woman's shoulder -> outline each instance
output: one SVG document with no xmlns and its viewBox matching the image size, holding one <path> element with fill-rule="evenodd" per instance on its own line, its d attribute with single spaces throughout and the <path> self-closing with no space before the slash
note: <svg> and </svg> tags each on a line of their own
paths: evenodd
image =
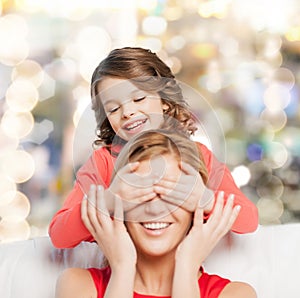
<svg viewBox="0 0 300 298">
<path fill-rule="evenodd" d="M 84 295 L 91 296 L 91 297 L 95 296 L 96 292 L 91 280 L 89 274 L 87 270 L 82 268 L 67 268 L 62 272 L 58 278 L 56 286 L 57 297 L 81 297 Z"/>
<path fill-rule="evenodd" d="M 201 298 L 207 298 L 205 297 L 215 298 L 219 297 L 226 298 L 240 297 L 249 298 L 257 298 L 256 292 L 252 286 L 244 282 L 240 282 L 232 281 L 228 279 L 215 274 L 209 274 L 205 272 L 201 272 L 203 273 L 199 279 L 199 286 L 201 293 Z"/>
<path fill-rule="evenodd" d="M 100 280 L 100 279 L 104 281 L 105 280 L 109 280 L 111 274 L 111 270 L 109 266 L 101 268 L 89 268 L 87 269 L 90 273 L 94 279 Z"/>
<path fill-rule="evenodd" d="M 100 296 L 98 297 L 103 297 L 107 286 L 111 275 L 111 271 L 110 267 L 105 267 L 103 268 L 89 268 L 87 269 L 92 277 L 94 284 L 97 290 L 98 294 L 98 296 L 100 292 Z"/>
<path fill-rule="evenodd" d="M 205 298 L 206 297 L 219 297 L 219 295 L 223 290 L 231 281 L 228 279 L 215 274 L 209 274 L 205 272 L 202 272 L 202 274 L 198 281 L 200 290 L 201 292 L 201 297 Z"/>
<path fill-rule="evenodd" d="M 204 272 L 202 272 L 202 274 L 200 278 L 199 279 L 199 283 L 205 283 L 209 285 L 216 284 L 225 284 L 225 285 L 232 281 L 229 280 L 229 279 L 221 277 L 221 276 L 215 274 L 211 274 Z"/>
</svg>

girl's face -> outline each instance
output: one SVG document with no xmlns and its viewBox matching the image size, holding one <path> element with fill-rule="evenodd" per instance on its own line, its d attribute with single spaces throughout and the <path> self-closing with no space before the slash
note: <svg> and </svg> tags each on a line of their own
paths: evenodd
<svg viewBox="0 0 300 298">
<path fill-rule="evenodd" d="M 173 206 L 171 211 L 167 212 L 168 206 L 164 206 L 167 204 L 158 197 L 153 200 L 137 207 L 137 211 L 133 210 L 130 212 L 138 212 L 139 222 L 130 221 L 126 222 L 127 229 L 136 247 L 138 253 L 149 256 L 162 256 L 174 252 L 189 231 L 191 224 L 193 214 L 177 206 L 175 209 Z M 179 178 L 182 173 L 180 169 L 177 159 L 170 155 L 165 155 L 141 162 L 136 173 L 142 176 L 148 176 L 153 174 L 157 177 L 158 172 L 166 176 L 176 176 Z M 160 213 L 164 216 L 159 217 Z M 132 213 L 130 216 L 135 217 Z M 159 204 L 154 204 L 156 202 Z"/>
<path fill-rule="evenodd" d="M 108 77 L 98 83 L 98 90 L 100 90 L 100 97 L 108 119 L 113 129 L 118 136 L 127 141 L 140 132 L 152 129 L 158 129 L 164 120 L 163 115 L 163 104 L 158 94 L 154 93 L 150 93 L 139 89 L 128 80 Z"/>
</svg>

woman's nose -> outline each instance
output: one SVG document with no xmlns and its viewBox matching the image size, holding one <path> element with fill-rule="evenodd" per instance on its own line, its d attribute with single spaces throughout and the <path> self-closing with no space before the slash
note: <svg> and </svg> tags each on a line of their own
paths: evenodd
<svg viewBox="0 0 300 298">
<path fill-rule="evenodd" d="M 153 219 L 159 217 L 166 216 L 170 211 L 166 203 L 160 199 L 155 199 L 145 203 L 145 210 L 144 208 L 145 214 L 148 218 L 149 216 L 149 219 Z"/>
<path fill-rule="evenodd" d="M 156 220 L 160 219 L 166 216 L 175 211 L 175 210 L 179 207 L 162 200 L 158 198 L 152 200 L 138 204 L 137 206 L 130 211 L 126 213 L 126 220 L 136 222 L 144 222 Z"/>
</svg>

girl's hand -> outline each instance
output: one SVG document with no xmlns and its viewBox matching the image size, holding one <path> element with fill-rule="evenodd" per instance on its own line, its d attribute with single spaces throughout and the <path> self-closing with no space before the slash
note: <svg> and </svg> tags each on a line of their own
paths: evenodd
<svg viewBox="0 0 300 298">
<path fill-rule="evenodd" d="M 219 192 L 214 210 L 210 217 L 206 223 L 203 222 L 203 210 L 199 207 L 195 210 L 193 225 L 187 236 L 177 248 L 176 257 L 176 267 L 189 272 L 194 276 L 196 276 L 203 262 L 219 241 L 230 229 L 237 217 L 241 206 L 233 206 L 234 195 L 230 195 L 224 207 L 223 208 L 224 200 L 224 192 Z"/>
<path fill-rule="evenodd" d="M 123 221 L 124 217 L 122 204 L 122 200 L 116 196 L 114 199 L 114 214 L 112 219 L 110 216 L 105 204 L 103 187 L 99 186 L 91 185 L 88 196 L 82 201 L 81 210 L 81 217 L 83 222 L 98 244 L 101 250 L 108 260 L 109 263 L 112 270 L 120 268 L 128 270 L 131 268 L 135 268 L 136 260 L 136 252 L 135 247 L 128 233 Z"/>
<path fill-rule="evenodd" d="M 204 184 L 201 176 L 193 167 L 186 163 L 181 162 L 181 169 L 182 173 L 179 178 L 177 177 L 163 177 L 158 181 L 154 185 L 154 190 L 160 198 L 168 202 L 181 207 L 186 210 L 192 212 L 196 210 L 197 206 L 203 207 L 205 212 L 209 212 L 213 208 L 214 200 L 214 195 L 213 191 L 209 190 Z"/>
<path fill-rule="evenodd" d="M 157 195 L 154 191 L 153 186 L 155 177 L 149 175 L 145 177 L 139 175 L 135 172 L 139 165 L 139 161 L 134 163 L 130 163 L 125 166 L 117 173 L 108 189 L 105 190 L 105 196 L 107 204 L 109 210 L 112 210 L 112 203 L 114 200 L 115 196 L 122 198 L 123 202 L 123 207 L 125 212 L 129 211 L 135 207 L 140 204 L 154 199 Z"/>
</svg>

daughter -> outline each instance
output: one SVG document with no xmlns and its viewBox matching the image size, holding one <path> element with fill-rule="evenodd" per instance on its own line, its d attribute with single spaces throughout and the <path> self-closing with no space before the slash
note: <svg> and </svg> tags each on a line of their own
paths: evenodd
<svg viewBox="0 0 300 298">
<path fill-rule="evenodd" d="M 140 48 L 123 48 L 113 50 L 99 65 L 94 72 L 91 84 L 92 106 L 95 113 L 97 124 L 97 139 L 94 145 L 101 145 L 78 171 L 74 187 L 64 202 L 63 206 L 54 216 L 49 227 L 49 234 L 54 245 L 59 248 L 65 248 L 74 247 L 82 241 L 94 241 L 93 237 L 81 220 L 80 211 L 82 199 L 89 190 L 91 184 L 102 185 L 105 190 L 103 196 L 111 212 L 112 198 L 116 194 L 129 202 L 128 193 L 134 202 L 140 202 L 150 200 L 158 195 L 166 201 L 180 204 L 188 211 L 194 211 L 199 201 L 204 208 L 205 218 L 209 217 L 214 207 L 217 192 L 223 190 L 225 203 L 230 193 L 235 194 L 235 204 L 241 205 L 241 210 L 232 227 L 232 231 L 239 233 L 253 232 L 258 227 L 258 214 L 256 206 L 245 196 L 235 184 L 230 172 L 224 164 L 219 162 L 208 148 L 202 144 L 196 143 L 199 150 L 199 155 L 204 161 L 208 174 L 208 184 L 204 185 L 198 173 L 191 171 L 189 167 L 182 166 L 183 173 L 179 182 L 174 180 L 172 176 L 160 180 L 156 183 L 142 179 L 136 180 L 130 175 L 134 169 L 134 165 L 129 165 L 120 171 L 115 184 L 110 184 L 116 158 L 126 142 L 140 132 L 169 125 L 170 130 L 182 130 L 191 135 L 196 129 L 196 121 L 183 97 L 182 91 L 170 69 L 157 55 L 148 50 Z M 131 209 L 131 205 L 125 204 L 124 209 Z"/>
<path fill-rule="evenodd" d="M 112 219 L 106 207 L 102 186 L 92 186 L 87 199 L 81 203 L 83 222 L 97 242 L 99 247 L 108 260 L 109 266 L 100 269 L 94 268 L 85 269 L 73 268 L 64 271 L 57 282 L 56 298 L 112 297 L 133 298 L 180 298 L 184 297 L 193 298 L 226 298 L 257 298 L 256 293 L 250 285 L 240 282 L 232 282 L 219 276 L 206 274 L 202 266 L 203 262 L 221 238 L 229 231 L 239 212 L 239 206 L 233 207 L 234 196 L 230 195 L 224 207 L 223 193 L 219 192 L 214 210 L 206 223 L 203 222 L 203 209 L 198 206 L 194 212 L 190 212 L 178 206 L 169 212 L 169 208 L 162 199 L 158 196 L 151 200 L 140 204 L 130 211 L 123 213 L 122 200 L 115 196 L 114 205 L 114 215 Z M 149 177 L 158 172 L 162 175 L 171 175 L 179 180 L 182 174 L 181 163 L 187 163 L 200 174 L 204 183 L 208 180 L 204 164 L 199 157 L 198 147 L 192 141 L 181 134 L 174 134 L 164 131 L 154 131 L 150 130 L 139 135 L 129 141 L 122 151 L 116 163 L 116 172 L 120 171 L 126 163 L 137 162 L 135 176 Z M 149 216 L 156 219 L 149 220 Z"/>
</svg>

